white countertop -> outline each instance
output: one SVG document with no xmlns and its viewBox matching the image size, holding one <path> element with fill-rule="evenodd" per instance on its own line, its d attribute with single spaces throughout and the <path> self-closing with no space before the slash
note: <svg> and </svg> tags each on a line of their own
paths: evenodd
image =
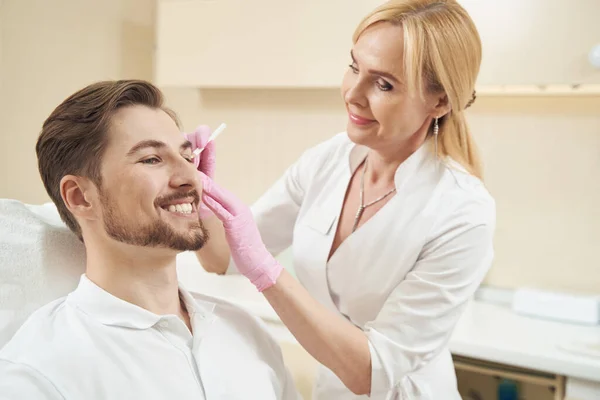
<svg viewBox="0 0 600 400">
<path fill-rule="evenodd" d="M 452 354 L 571 377 L 600 382 L 600 354 L 597 349 L 600 345 L 600 327 L 585 327 L 531 318 L 514 314 L 509 308 L 481 302 L 473 301 L 460 320 L 449 343 Z M 297 343 L 295 339 L 281 322 L 277 322 L 272 318 L 267 318 L 266 322 L 273 335 L 281 341 Z M 595 354 L 593 348 L 589 350 L 579 343 L 590 343 L 596 346 Z M 264 315 L 264 310 L 256 313 Z"/>
<path fill-rule="evenodd" d="M 453 354 L 543 371 L 555 374 L 595 381 L 600 381 L 600 326 L 583 326 L 533 318 L 516 314 L 510 308 L 473 300 L 459 322 L 450 341 L 450 349 Z"/>
<path fill-rule="evenodd" d="M 452 354 L 532 369 L 565 376 L 600 382 L 600 326 L 589 327 L 539 319 L 515 314 L 510 308 L 472 300 L 457 326 L 449 344 Z M 205 273 L 193 256 L 184 255 L 179 261 L 179 276 L 189 290 L 226 299 L 240 305 L 264 320 L 274 336 L 281 341 L 296 343 L 295 339 L 281 322 L 275 312 L 261 294 L 242 276 L 231 276 L 223 277 Z M 585 343 L 591 346 L 586 348 Z"/>
</svg>

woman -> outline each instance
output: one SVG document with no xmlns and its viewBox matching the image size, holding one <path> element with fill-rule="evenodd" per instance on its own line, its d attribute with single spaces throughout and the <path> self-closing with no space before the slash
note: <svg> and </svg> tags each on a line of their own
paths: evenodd
<svg viewBox="0 0 600 400">
<path fill-rule="evenodd" d="M 218 217 L 212 219 L 213 240 L 197 255 L 206 270 L 224 274 L 231 257 L 236 268 L 257 286 L 301 345 L 321 363 L 315 389 L 316 399 L 357 399 L 369 394 L 371 399 L 459 399 L 452 361 L 447 342 L 468 300 L 484 278 L 492 262 L 496 204 L 481 182 L 481 169 L 463 112 L 475 99 L 474 87 L 481 60 L 481 45 L 477 30 L 465 10 L 455 0 L 398 0 L 385 3 L 365 18 L 355 32 L 350 65 L 341 87 L 349 118 L 347 131 L 305 152 L 253 206 L 252 211 L 202 173 L 205 203 Z M 294 266 L 299 283 L 276 262 L 273 256 L 291 245 L 293 249 Z M 212 175 L 212 166 L 199 168 Z"/>
</svg>

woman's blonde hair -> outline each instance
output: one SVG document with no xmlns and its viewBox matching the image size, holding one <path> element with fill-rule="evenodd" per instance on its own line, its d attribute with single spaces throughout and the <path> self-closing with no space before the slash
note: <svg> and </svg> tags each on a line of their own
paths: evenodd
<svg viewBox="0 0 600 400">
<path fill-rule="evenodd" d="M 470 173 L 482 179 L 482 169 L 479 156 L 465 119 L 464 111 L 475 99 L 474 85 L 479 71 L 482 53 L 480 37 L 475 25 L 465 9 L 454 0 L 391 0 L 376 9 L 364 18 L 355 31 L 353 41 L 356 42 L 365 29 L 376 23 L 387 22 L 403 27 L 404 45 L 404 75 L 409 93 L 424 93 L 423 89 L 431 93 L 445 92 L 452 110 L 439 120 L 438 151 L 441 156 L 447 156 L 459 163 Z"/>
</svg>

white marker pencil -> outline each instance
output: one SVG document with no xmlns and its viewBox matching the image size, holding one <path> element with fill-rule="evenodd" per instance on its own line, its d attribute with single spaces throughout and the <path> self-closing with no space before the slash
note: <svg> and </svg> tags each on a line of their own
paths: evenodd
<svg viewBox="0 0 600 400">
<path fill-rule="evenodd" d="M 196 156 L 200 155 L 202 151 L 203 151 L 207 144 L 216 139 L 222 132 L 226 127 L 226 123 L 222 123 L 218 128 L 213 131 L 207 142 L 204 147 L 200 149 L 200 148 L 194 150 L 193 153 Z"/>
</svg>

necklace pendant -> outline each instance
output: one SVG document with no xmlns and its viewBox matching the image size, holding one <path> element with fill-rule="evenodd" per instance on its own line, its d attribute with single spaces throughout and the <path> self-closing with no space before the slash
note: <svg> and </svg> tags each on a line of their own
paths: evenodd
<svg viewBox="0 0 600 400">
<path fill-rule="evenodd" d="M 356 220 L 359 220 L 362 215 L 364 211 L 365 207 L 361 205 L 358 209 L 355 217 Z"/>
<path fill-rule="evenodd" d="M 358 226 L 359 221 L 362 215 L 365 208 L 363 205 L 359 206 L 359 207 L 355 216 L 354 224 L 353 225 L 352 232 L 354 232 Z"/>
</svg>

